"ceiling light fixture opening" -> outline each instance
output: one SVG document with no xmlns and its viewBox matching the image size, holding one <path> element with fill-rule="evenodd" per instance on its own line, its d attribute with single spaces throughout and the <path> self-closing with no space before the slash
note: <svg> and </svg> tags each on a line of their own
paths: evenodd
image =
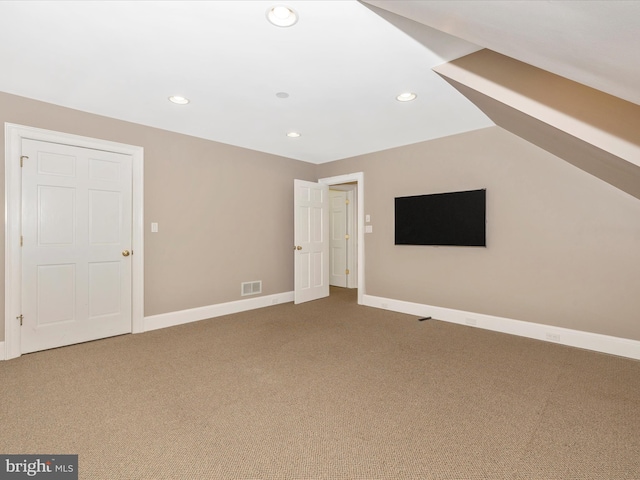
<svg viewBox="0 0 640 480">
<path fill-rule="evenodd" d="M 277 5 L 267 10 L 267 18 L 269 22 L 276 26 L 283 27 L 289 27 L 295 24 L 298 20 L 298 14 L 291 8 L 284 5 Z"/>
<path fill-rule="evenodd" d="M 417 98 L 417 94 L 416 94 L 412 92 L 406 92 L 397 96 L 396 99 L 401 102 L 406 102 L 411 101 Z"/>
<path fill-rule="evenodd" d="M 286 134 L 288 138 L 297 138 L 301 136 L 302 135 L 298 132 L 294 131 L 291 131 Z"/>
<path fill-rule="evenodd" d="M 185 97 L 179 96 L 170 96 L 168 99 L 173 103 L 181 105 L 183 105 L 187 104 L 191 101 Z"/>
</svg>

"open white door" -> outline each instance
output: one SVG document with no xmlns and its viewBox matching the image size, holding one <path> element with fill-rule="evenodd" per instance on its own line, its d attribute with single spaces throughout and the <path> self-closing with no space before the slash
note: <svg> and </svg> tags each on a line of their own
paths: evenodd
<svg viewBox="0 0 640 480">
<path fill-rule="evenodd" d="M 294 303 L 297 304 L 329 296 L 329 234 L 328 230 L 329 218 L 329 206 L 328 185 L 299 180 L 294 180 L 294 263 L 295 267 L 294 280 Z"/>
</svg>

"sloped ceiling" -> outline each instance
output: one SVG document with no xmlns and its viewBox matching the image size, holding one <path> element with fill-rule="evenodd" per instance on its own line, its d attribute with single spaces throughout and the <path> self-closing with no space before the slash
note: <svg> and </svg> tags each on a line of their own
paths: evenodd
<svg viewBox="0 0 640 480">
<path fill-rule="evenodd" d="M 629 194 L 640 199 L 640 136 L 637 132 L 637 127 L 640 123 L 640 106 L 620 99 L 490 51 L 484 50 L 435 68 L 448 82 L 480 108 L 498 125 Z"/>
<path fill-rule="evenodd" d="M 640 26 L 640 2 L 626 0 L 558 0 L 550 1 L 528 0 L 511 1 L 461 0 L 452 1 L 444 0 L 414 1 L 398 0 L 362 0 L 365 5 L 378 7 L 376 11 L 393 23 L 395 16 L 385 16 L 385 12 L 391 12 L 523 62 L 640 105 L 640 49 L 638 45 Z"/>
<path fill-rule="evenodd" d="M 488 115 L 495 123 L 627 193 L 640 199 L 640 107 L 637 103 L 640 98 L 639 56 L 628 34 L 640 28 L 640 9 L 628 2 L 461 2 L 443 2 L 456 4 L 455 8 L 437 2 L 388 2 L 372 1 L 368 3 L 377 5 L 462 35 L 508 53 L 511 57 L 486 49 L 435 67 L 435 71 Z M 535 36 L 526 27 L 519 36 L 516 30 L 523 27 L 515 14 L 517 10 L 541 21 L 546 37 Z M 371 7 L 403 29 L 402 23 L 395 14 L 390 15 L 377 7 Z M 606 61 L 596 58 L 603 46 L 613 51 Z M 580 65 L 587 65 L 594 60 L 596 67 L 581 70 Z M 501 35 L 513 41 L 495 41 Z M 406 32 L 419 38 L 414 28 Z M 601 69 L 603 61 L 609 69 Z M 534 63 L 547 68 L 536 68 Z M 586 85 L 599 86 L 600 90 Z"/>
</svg>

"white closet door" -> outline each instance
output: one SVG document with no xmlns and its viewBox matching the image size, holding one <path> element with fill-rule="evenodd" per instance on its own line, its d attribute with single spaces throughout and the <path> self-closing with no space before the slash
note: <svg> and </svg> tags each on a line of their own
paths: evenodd
<svg viewBox="0 0 640 480">
<path fill-rule="evenodd" d="M 21 352 L 27 353 L 131 332 L 132 159 L 130 155 L 121 154 L 32 140 L 22 140 L 22 155 L 26 157 L 22 170 L 22 313 L 24 317 L 21 335 Z"/>
</svg>

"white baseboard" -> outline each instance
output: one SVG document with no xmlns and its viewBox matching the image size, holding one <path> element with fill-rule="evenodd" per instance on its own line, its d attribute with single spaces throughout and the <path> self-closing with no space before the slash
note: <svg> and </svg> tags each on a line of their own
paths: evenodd
<svg viewBox="0 0 640 480">
<path fill-rule="evenodd" d="M 436 319 L 448 322 L 546 341 L 640 360 L 640 341 L 575 330 L 476 313 L 414 303 L 368 295 L 363 295 L 363 305 L 424 317 L 430 316 Z"/>
<path fill-rule="evenodd" d="M 149 316 L 144 318 L 144 332 L 183 324 L 216 317 L 265 307 L 283 303 L 292 302 L 294 299 L 294 292 L 285 292 L 278 294 L 264 296 L 201 307 L 179 311 Z"/>
<path fill-rule="evenodd" d="M 6 359 L 5 343 L 4 341 L 0 341 L 0 361 Z"/>
</svg>

